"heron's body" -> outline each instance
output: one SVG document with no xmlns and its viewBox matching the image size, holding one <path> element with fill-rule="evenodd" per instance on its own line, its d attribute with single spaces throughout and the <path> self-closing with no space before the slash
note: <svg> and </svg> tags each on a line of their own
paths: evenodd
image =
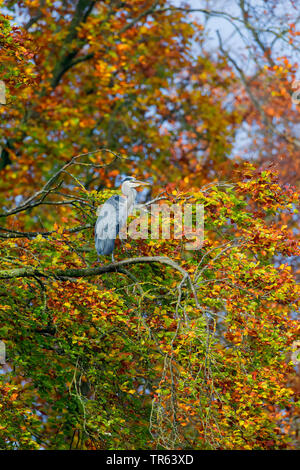
<svg viewBox="0 0 300 470">
<path fill-rule="evenodd" d="M 120 228 L 120 221 L 118 216 L 119 210 L 118 210 L 120 202 L 121 196 L 115 195 L 108 199 L 102 207 L 97 219 L 95 229 L 95 244 L 98 255 L 107 255 L 113 253 L 115 243 L 115 239 L 119 232 Z M 108 220 L 109 214 L 111 211 L 111 205 L 115 210 L 117 215 L 116 219 L 115 230 L 115 234 L 110 230 Z"/>
<path fill-rule="evenodd" d="M 115 244 L 115 240 L 121 229 L 126 224 L 127 218 L 132 212 L 135 204 L 137 193 L 134 187 L 144 184 L 150 184 L 138 181 L 133 178 L 126 178 L 122 185 L 122 192 L 124 196 L 115 195 L 109 198 L 102 206 L 98 215 L 95 227 L 95 245 L 98 255 L 106 255 L 113 254 Z"/>
</svg>

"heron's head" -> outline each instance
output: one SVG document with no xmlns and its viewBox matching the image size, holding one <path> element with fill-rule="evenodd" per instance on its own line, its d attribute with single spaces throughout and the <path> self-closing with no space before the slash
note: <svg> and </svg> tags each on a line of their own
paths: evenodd
<svg viewBox="0 0 300 470">
<path fill-rule="evenodd" d="M 143 182 L 133 177 L 127 177 L 123 180 L 122 187 L 123 188 L 135 188 L 141 186 L 151 185 L 151 183 L 147 182 Z"/>
</svg>

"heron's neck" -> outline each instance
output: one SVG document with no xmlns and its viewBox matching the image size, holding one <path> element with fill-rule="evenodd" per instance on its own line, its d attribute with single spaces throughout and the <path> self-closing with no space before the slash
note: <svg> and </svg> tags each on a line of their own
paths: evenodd
<svg viewBox="0 0 300 470">
<path fill-rule="evenodd" d="M 136 191 L 132 188 L 123 187 L 122 190 L 123 193 L 126 198 L 127 202 L 128 205 L 132 205 L 134 203 L 136 195 Z"/>
</svg>

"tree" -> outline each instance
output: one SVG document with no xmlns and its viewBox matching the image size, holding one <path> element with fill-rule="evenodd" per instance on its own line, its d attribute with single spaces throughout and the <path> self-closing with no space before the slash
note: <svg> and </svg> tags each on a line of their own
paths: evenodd
<svg viewBox="0 0 300 470">
<path fill-rule="evenodd" d="M 247 145 L 239 144 L 237 151 L 263 164 L 276 163 L 282 181 L 299 185 L 299 151 L 300 145 L 296 123 L 299 118 L 299 107 L 296 102 L 298 85 L 297 80 L 299 45 L 299 7 L 294 1 L 278 1 L 228 0 L 225 6 L 223 1 L 206 2 L 206 8 L 192 8 L 187 6 L 181 10 L 205 15 L 205 31 L 207 35 L 212 34 L 211 20 L 218 18 L 220 22 L 218 26 L 214 26 L 217 45 L 217 53 L 228 61 L 236 78 L 236 85 L 232 90 L 231 98 L 241 117 L 243 132 L 238 135 Z M 294 93 L 296 98 L 292 99 Z"/>
<path fill-rule="evenodd" d="M 272 168 L 259 168 L 232 158 L 231 153 L 237 131 L 244 116 L 226 100 L 240 84 L 221 42 L 218 58 L 204 50 L 203 24 L 188 15 L 190 7 L 175 8 L 167 1 L 34 1 L 9 2 L 8 9 L 22 12 L 23 27 L 13 29 L 10 17 L 5 16 L 5 52 L 11 59 L 11 78 L 1 74 L 8 90 L 6 107 L 1 111 L 6 123 L 1 130 L 2 160 L 0 196 L 2 222 L 0 229 L 1 268 L 0 336 L 6 344 L 7 363 L 0 377 L 1 389 L 0 447 L 6 449 L 152 449 L 266 449 L 295 448 L 295 421 L 300 405 L 290 383 L 296 372 L 288 357 L 300 330 L 295 315 L 299 307 L 299 290 L 288 260 L 300 254 L 290 220 L 297 212 L 298 194 L 295 188 L 285 186 Z M 137 239 L 128 239 L 123 247 L 117 240 L 116 263 L 98 262 L 93 240 L 96 206 L 116 191 L 112 187 L 123 174 L 134 174 L 153 180 L 152 202 L 167 205 L 203 204 L 205 215 L 205 239 L 199 250 L 187 250 L 186 240 L 177 240 L 175 226 L 169 239 Z M 24 45 L 21 58 L 17 55 L 19 41 Z"/>
</svg>

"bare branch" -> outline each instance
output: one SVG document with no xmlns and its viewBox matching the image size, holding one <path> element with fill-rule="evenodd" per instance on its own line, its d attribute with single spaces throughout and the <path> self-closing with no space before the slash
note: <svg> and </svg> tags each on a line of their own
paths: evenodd
<svg viewBox="0 0 300 470">
<path fill-rule="evenodd" d="M 39 232 L 23 232 L 11 230 L 7 229 L 3 227 L 0 227 L 0 231 L 4 232 L 6 233 L 0 233 L 0 238 L 6 239 L 13 238 L 29 238 L 29 239 L 37 237 L 39 235 L 45 236 L 45 237 L 57 232 L 55 230 L 51 231 Z M 90 224 L 86 224 L 69 229 L 65 229 L 64 228 L 63 233 L 70 233 L 70 234 L 79 232 L 93 227 L 94 226 Z"/>
<path fill-rule="evenodd" d="M 103 165 L 99 165 L 91 163 L 85 163 L 86 166 L 101 168 L 106 167 L 114 163 L 118 159 L 123 159 L 127 157 L 121 156 L 107 148 L 101 148 L 94 151 L 89 152 L 77 155 L 73 157 L 54 174 L 44 185 L 42 189 L 38 191 L 27 199 L 21 205 L 1 214 L 0 213 L 0 217 L 7 217 L 26 210 L 31 209 L 37 206 L 44 204 L 52 204 L 56 205 L 73 203 L 75 201 L 58 201 L 44 202 L 44 201 L 48 195 L 56 190 L 61 186 L 62 182 L 60 182 L 57 186 L 53 188 L 52 186 L 63 173 L 66 173 L 66 169 L 73 165 L 78 164 L 82 164 L 82 162 L 77 162 L 78 159 L 85 156 L 97 153 L 102 151 L 110 153 L 115 156 L 112 161 L 108 163 Z"/>
</svg>

